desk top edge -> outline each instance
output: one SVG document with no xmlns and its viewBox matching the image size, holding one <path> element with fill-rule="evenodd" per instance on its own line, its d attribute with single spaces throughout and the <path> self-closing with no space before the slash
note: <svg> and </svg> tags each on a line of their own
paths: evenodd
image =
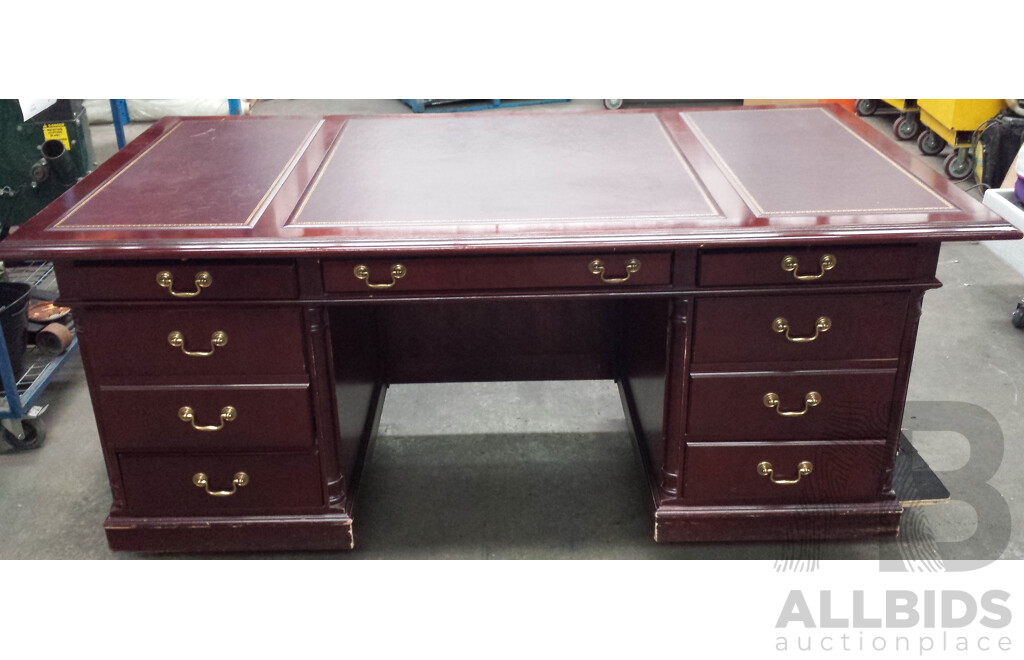
<svg viewBox="0 0 1024 660">
<path fill-rule="evenodd" d="M 498 113 L 476 117 L 511 126 L 523 117 L 560 117 L 563 124 L 579 117 L 625 117 L 650 114 L 657 118 L 712 211 L 700 217 L 605 218 L 595 222 L 575 223 L 517 218 L 509 222 L 487 220 L 478 225 L 398 224 L 393 226 L 291 227 L 288 221 L 308 198 L 313 183 L 330 161 L 328 154 L 351 121 L 438 121 L 437 117 L 397 116 L 332 116 L 317 118 L 246 117 L 225 120 L 267 126 L 287 124 L 290 134 L 276 153 L 293 155 L 261 202 L 260 217 L 248 227 L 226 228 L 127 229 L 118 226 L 68 230 L 59 226 L 70 212 L 139 160 L 139 156 L 188 122 L 211 122 L 211 118 L 164 118 L 1 243 L 0 259 L 105 258 L 153 258 L 197 255 L 235 257 L 401 252 L 406 253 L 501 252 L 647 248 L 751 246 L 784 243 L 848 243 L 966 241 L 1022 238 L 1021 232 L 991 212 L 918 159 L 888 141 L 860 119 L 837 106 L 809 106 L 820 109 L 863 142 L 950 205 L 950 210 L 929 210 L 906 213 L 858 213 L 793 216 L 754 213 L 750 198 L 742 193 L 719 158 L 689 130 L 687 120 L 717 110 L 708 108 L 643 110 L 620 113 L 572 113 L 553 115 Z M 756 112 L 765 108 L 724 108 L 717 112 Z M 267 181 L 280 165 L 276 163 L 263 174 Z"/>
</svg>

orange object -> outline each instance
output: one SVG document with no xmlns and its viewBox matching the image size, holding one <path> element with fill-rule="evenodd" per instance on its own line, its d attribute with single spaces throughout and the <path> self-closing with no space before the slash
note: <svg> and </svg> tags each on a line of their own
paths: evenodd
<svg viewBox="0 0 1024 660">
<path fill-rule="evenodd" d="M 55 356 L 64 353 L 70 345 L 72 340 L 72 335 L 68 328 L 59 323 L 51 323 L 38 332 L 36 336 L 36 346 L 40 353 L 49 356 Z"/>
<path fill-rule="evenodd" d="M 819 103 L 835 103 L 843 107 L 851 112 L 855 112 L 855 107 L 856 99 L 819 99 Z"/>
</svg>

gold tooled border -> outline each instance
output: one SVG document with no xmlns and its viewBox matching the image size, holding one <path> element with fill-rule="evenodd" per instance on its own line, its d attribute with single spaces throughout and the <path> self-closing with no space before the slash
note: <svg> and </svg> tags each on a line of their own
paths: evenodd
<svg viewBox="0 0 1024 660">
<path fill-rule="evenodd" d="M 949 211 L 958 209 L 902 166 L 891 159 L 837 118 L 823 108 L 790 108 L 780 107 L 768 111 L 818 111 L 823 113 L 829 118 L 912 181 L 941 202 L 944 206 L 930 207 L 869 208 L 853 209 L 817 209 L 793 211 L 766 211 L 742 182 L 715 147 L 711 140 L 706 136 L 697 123 L 696 118 L 700 113 L 679 113 L 703 145 L 717 162 L 731 182 L 754 206 L 755 212 L 760 216 L 785 215 L 814 215 L 840 213 L 877 213 L 892 212 Z"/>
<path fill-rule="evenodd" d="M 707 217 L 723 217 L 720 211 L 711 199 L 693 169 L 683 156 L 660 119 L 654 117 L 662 134 L 669 143 L 670 148 L 676 156 L 699 192 L 711 212 L 696 214 L 660 214 L 552 217 L 521 218 L 448 219 L 428 220 L 401 220 L 402 225 L 429 225 L 451 223 L 479 224 L 492 223 L 513 223 L 524 224 L 536 222 L 562 221 L 658 219 L 668 220 L 673 219 Z M 336 139 L 320 169 L 291 219 L 287 222 L 285 226 L 298 227 L 317 227 L 332 226 L 339 227 L 372 226 L 384 224 L 398 224 L 396 220 L 352 221 L 345 222 L 333 221 L 313 221 L 297 222 L 308 200 L 312 197 L 324 174 L 327 170 L 341 142 L 347 133 L 347 122 L 341 135 Z"/>
<path fill-rule="evenodd" d="M 285 177 L 294 167 L 301 153 L 305 151 L 315 134 L 325 122 L 321 118 L 310 130 L 300 142 L 297 148 L 248 217 L 242 223 L 185 223 L 166 225 L 126 224 L 101 224 L 78 225 L 71 227 L 60 226 L 95 196 L 109 186 L 176 130 L 185 124 L 181 121 L 138 154 L 112 177 L 77 203 L 50 228 L 71 231 L 83 229 L 101 229 L 134 228 L 150 230 L 172 230 L 186 228 L 225 229 L 248 228 L 254 225 L 265 209 L 269 199 L 280 187 Z"/>
</svg>

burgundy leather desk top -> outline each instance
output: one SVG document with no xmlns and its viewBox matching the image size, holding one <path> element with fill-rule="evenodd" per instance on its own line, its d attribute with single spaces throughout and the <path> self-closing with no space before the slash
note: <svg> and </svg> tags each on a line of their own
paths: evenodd
<svg viewBox="0 0 1024 660">
<path fill-rule="evenodd" d="M 788 241 L 841 243 L 1018 238 L 1022 234 L 857 118 L 836 105 L 793 109 L 742 108 L 569 114 L 286 118 L 168 118 L 159 122 L 2 243 L 1 258 L 204 256 L 474 251 L 567 250 L 601 247 L 754 245 Z"/>
<path fill-rule="evenodd" d="M 52 228 L 66 230 L 95 229 L 173 229 L 250 227 L 258 220 L 264 203 L 276 193 L 278 184 L 307 146 L 308 141 L 323 122 L 316 119 L 286 119 L 274 121 L 272 130 L 253 132 L 248 124 L 219 118 L 177 122 L 99 187 L 61 217 Z"/>
</svg>

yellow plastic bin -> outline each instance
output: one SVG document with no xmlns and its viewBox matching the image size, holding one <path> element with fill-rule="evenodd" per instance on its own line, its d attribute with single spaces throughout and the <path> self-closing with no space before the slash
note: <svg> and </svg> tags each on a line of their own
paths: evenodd
<svg viewBox="0 0 1024 660">
<path fill-rule="evenodd" d="M 948 143 L 954 151 L 946 157 L 944 164 L 945 173 L 950 179 L 959 180 L 968 178 L 975 169 L 976 158 L 971 149 L 973 135 L 978 128 L 1005 108 L 1005 102 L 1000 99 L 920 99 L 918 103 L 921 121 L 927 129 L 918 137 L 918 147 L 925 155 L 939 155 Z"/>
</svg>

